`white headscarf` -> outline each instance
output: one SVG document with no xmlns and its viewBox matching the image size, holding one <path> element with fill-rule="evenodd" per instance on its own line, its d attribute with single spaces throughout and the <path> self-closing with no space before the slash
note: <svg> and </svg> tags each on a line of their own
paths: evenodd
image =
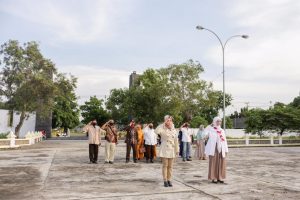
<svg viewBox="0 0 300 200">
<path fill-rule="evenodd" d="M 216 129 L 220 129 L 221 128 L 220 124 L 218 127 L 217 125 L 217 121 L 223 120 L 219 117 L 217 115 L 215 118 L 214 116 L 213 122 L 213 126 L 216 127 L 218 128 Z M 218 152 L 221 152 L 221 140 L 219 136 L 217 138 L 217 146 Z"/>
<path fill-rule="evenodd" d="M 221 127 L 219 126 L 217 126 L 217 121 L 222 121 L 222 119 L 220 117 L 216 116 L 215 118 L 214 116 L 213 122 L 213 126 L 219 128 Z"/>
</svg>

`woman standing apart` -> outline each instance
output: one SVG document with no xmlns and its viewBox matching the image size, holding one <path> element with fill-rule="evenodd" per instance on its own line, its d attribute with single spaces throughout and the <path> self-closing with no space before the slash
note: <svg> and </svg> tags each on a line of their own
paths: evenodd
<svg viewBox="0 0 300 200">
<path fill-rule="evenodd" d="M 196 150 L 195 155 L 197 159 L 202 160 L 206 160 L 206 156 L 204 150 L 205 152 L 205 144 L 206 134 L 204 130 L 204 125 L 200 125 L 199 129 L 196 136 L 197 141 L 196 142 Z"/>
<path fill-rule="evenodd" d="M 227 156 L 228 148 L 225 132 L 224 131 L 221 127 L 222 120 L 219 117 L 215 117 L 212 124 L 206 128 L 206 131 L 208 135 L 208 140 L 207 144 L 205 148 L 205 153 L 208 157 L 209 155 L 209 161 L 208 178 L 210 181 L 211 179 L 213 183 L 224 183 L 224 179 L 226 178 L 226 162 L 225 157 Z"/>
<path fill-rule="evenodd" d="M 164 118 L 164 123 L 157 127 L 155 131 L 155 133 L 161 136 L 161 145 L 159 155 L 161 157 L 162 161 L 162 173 L 165 187 L 172 187 L 171 178 L 172 178 L 173 162 L 179 152 L 178 139 L 178 137 L 176 129 L 174 128 L 173 119 L 171 116 L 167 115 Z"/>
</svg>

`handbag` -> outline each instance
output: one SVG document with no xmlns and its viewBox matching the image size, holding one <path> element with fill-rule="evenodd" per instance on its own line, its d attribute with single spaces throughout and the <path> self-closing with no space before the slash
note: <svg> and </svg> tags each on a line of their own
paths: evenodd
<svg viewBox="0 0 300 200">
<path fill-rule="evenodd" d="M 145 153 L 146 151 L 145 146 L 142 146 L 140 149 L 140 153 Z"/>
</svg>

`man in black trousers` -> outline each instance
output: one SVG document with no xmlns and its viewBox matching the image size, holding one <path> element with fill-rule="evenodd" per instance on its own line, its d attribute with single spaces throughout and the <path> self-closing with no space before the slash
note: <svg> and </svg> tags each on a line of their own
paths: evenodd
<svg viewBox="0 0 300 200">
<path fill-rule="evenodd" d="M 98 149 L 100 144 L 101 146 L 101 129 L 98 125 L 97 127 L 97 123 L 96 119 L 94 119 L 86 125 L 83 129 L 86 133 L 87 131 L 89 146 L 89 155 L 90 163 L 92 163 L 96 164 L 98 159 Z"/>
</svg>

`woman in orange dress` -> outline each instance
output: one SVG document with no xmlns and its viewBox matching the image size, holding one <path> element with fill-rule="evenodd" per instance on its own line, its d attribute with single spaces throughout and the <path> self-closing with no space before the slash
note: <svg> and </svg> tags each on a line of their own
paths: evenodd
<svg viewBox="0 0 300 200">
<path fill-rule="evenodd" d="M 142 130 L 141 125 L 137 125 L 136 128 L 138 135 L 137 149 L 137 159 L 140 160 L 144 158 L 145 147 L 144 146 L 144 134 Z"/>
</svg>

